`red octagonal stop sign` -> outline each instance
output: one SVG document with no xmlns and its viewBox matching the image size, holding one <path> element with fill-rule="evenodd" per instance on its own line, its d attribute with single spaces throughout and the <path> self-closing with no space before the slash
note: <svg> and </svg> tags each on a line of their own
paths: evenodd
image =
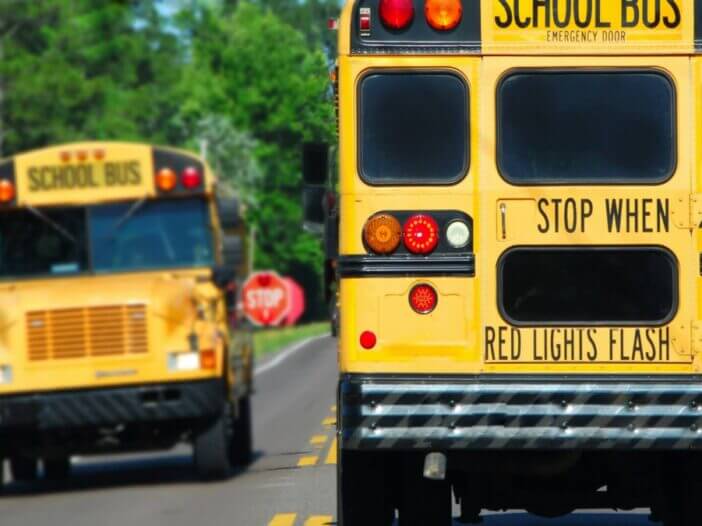
<svg viewBox="0 0 702 526">
<path fill-rule="evenodd" d="M 250 275 L 244 284 L 242 290 L 243 305 L 244 313 L 251 322 L 260 326 L 274 326 L 280 324 L 287 315 L 290 307 L 290 300 L 286 283 L 275 271 L 262 271 Z"/>
</svg>

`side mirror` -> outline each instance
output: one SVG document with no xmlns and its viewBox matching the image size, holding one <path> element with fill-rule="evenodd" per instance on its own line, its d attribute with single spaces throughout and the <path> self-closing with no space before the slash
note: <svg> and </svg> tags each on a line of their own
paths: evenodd
<svg viewBox="0 0 702 526">
<path fill-rule="evenodd" d="M 237 228 L 241 224 L 240 205 L 239 200 L 235 197 L 231 197 L 217 196 L 217 207 L 221 226 L 223 230 L 229 230 Z"/>
<path fill-rule="evenodd" d="M 302 163 L 303 179 L 305 185 L 324 185 L 328 182 L 329 172 L 329 145 L 324 143 L 305 143 L 303 147 Z"/>
<path fill-rule="evenodd" d="M 244 251 L 243 241 L 241 237 L 237 235 L 224 235 L 222 241 L 222 254 L 223 266 L 235 272 L 238 267 L 243 263 Z"/>
<path fill-rule="evenodd" d="M 215 266 L 212 270 L 212 279 L 214 283 L 218 288 L 223 289 L 227 288 L 236 278 L 236 273 L 235 269 L 225 266 Z"/>
<path fill-rule="evenodd" d="M 306 186 L 303 191 L 303 210 L 305 227 L 308 231 L 317 232 L 321 232 L 326 219 L 326 211 L 324 205 L 324 200 L 328 190 L 322 186 Z"/>
</svg>

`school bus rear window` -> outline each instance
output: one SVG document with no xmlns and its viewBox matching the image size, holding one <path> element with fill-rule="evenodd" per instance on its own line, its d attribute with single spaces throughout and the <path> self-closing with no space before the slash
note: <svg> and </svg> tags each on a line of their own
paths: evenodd
<svg viewBox="0 0 702 526">
<path fill-rule="evenodd" d="M 659 183 L 668 179 L 674 172 L 676 161 L 675 124 L 675 93 L 673 84 L 667 76 L 656 71 L 580 71 L 570 70 L 548 71 L 521 70 L 508 75 L 500 83 L 497 90 L 498 129 L 497 146 L 498 167 L 503 177 L 514 184 L 588 184 Z"/>
<path fill-rule="evenodd" d="M 464 81 L 457 76 L 449 73 L 402 72 L 398 73 L 377 73 L 366 76 L 360 84 L 360 118 L 359 143 L 360 171 L 362 178 L 370 184 L 449 184 L 462 179 L 468 168 L 469 161 L 468 114 L 468 89 Z"/>
<path fill-rule="evenodd" d="M 639 247 L 520 248 L 510 250 L 501 257 L 499 268 L 499 302 L 503 317 L 516 325 L 566 324 L 571 325 L 606 324 L 663 324 L 674 316 L 677 305 L 677 266 L 673 255 L 661 248 Z"/>
</svg>

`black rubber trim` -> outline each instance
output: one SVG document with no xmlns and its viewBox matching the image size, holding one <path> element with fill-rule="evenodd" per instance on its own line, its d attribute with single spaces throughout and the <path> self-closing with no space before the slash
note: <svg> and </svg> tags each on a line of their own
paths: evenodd
<svg viewBox="0 0 702 526">
<path fill-rule="evenodd" d="M 475 258 L 473 254 L 458 256 L 429 257 L 420 259 L 405 257 L 381 256 L 340 256 L 338 262 L 338 273 L 341 278 L 358 277 L 399 277 L 432 276 L 436 277 L 447 276 L 464 276 L 473 277 L 475 273 Z"/>
<path fill-rule="evenodd" d="M 189 420 L 212 417 L 220 412 L 226 391 L 221 379 L 200 381 L 180 382 L 70 391 L 63 391 L 0 396 L 0 433 L 23 430 L 60 430 L 83 429 L 114 425 Z"/>
</svg>

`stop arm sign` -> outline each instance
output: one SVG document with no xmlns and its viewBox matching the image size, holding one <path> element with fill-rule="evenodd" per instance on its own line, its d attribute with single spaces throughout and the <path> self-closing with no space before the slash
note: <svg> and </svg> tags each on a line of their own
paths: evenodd
<svg viewBox="0 0 702 526">
<path fill-rule="evenodd" d="M 274 271 L 263 271 L 254 273 L 245 281 L 242 290 L 243 307 L 245 315 L 254 324 L 260 326 L 275 326 L 280 324 L 286 317 L 290 308 L 290 301 L 288 288 L 284 280 Z"/>
</svg>

